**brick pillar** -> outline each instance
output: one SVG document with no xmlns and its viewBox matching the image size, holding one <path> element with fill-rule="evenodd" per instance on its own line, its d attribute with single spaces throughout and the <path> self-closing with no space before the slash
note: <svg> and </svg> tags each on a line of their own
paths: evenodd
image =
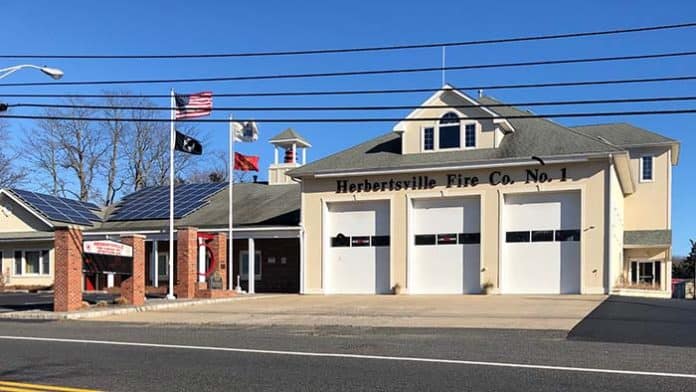
<svg viewBox="0 0 696 392">
<path fill-rule="evenodd" d="M 121 241 L 125 244 L 133 247 L 132 271 L 131 276 L 121 283 L 121 295 L 131 304 L 137 306 L 142 306 L 145 302 L 145 236 L 134 234 L 121 236 Z"/>
<path fill-rule="evenodd" d="M 197 229 L 192 227 L 186 227 L 182 228 L 178 228 L 177 235 L 177 283 L 175 287 L 175 294 L 178 299 L 194 298 L 196 289 L 197 273 L 198 239 L 197 241 Z"/>
<path fill-rule="evenodd" d="M 222 278 L 222 288 L 227 290 L 227 268 L 229 268 L 228 264 L 227 255 L 228 248 L 227 243 L 227 233 L 217 233 L 213 239 L 210 243 L 210 247 L 217 264 L 216 268 L 216 272 L 220 274 Z"/>
<path fill-rule="evenodd" d="M 54 234 L 55 271 L 54 286 L 54 311 L 59 312 L 66 312 L 78 310 L 82 307 L 82 294 L 83 280 L 82 267 L 83 261 L 82 257 L 83 237 L 81 229 L 60 227 L 55 229 Z"/>
</svg>

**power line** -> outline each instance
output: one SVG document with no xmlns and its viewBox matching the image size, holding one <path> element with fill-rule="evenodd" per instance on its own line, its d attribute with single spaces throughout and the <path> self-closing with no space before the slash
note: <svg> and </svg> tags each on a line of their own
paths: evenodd
<svg viewBox="0 0 696 392">
<path fill-rule="evenodd" d="M 261 106 L 254 107 L 248 106 L 220 107 L 213 107 L 212 111 L 376 111 L 410 109 L 440 109 L 445 108 L 460 109 L 485 107 L 489 108 L 496 107 L 525 106 L 554 106 L 577 105 L 606 104 L 642 103 L 651 102 L 672 102 L 696 100 L 696 96 L 669 96 L 667 97 L 651 97 L 583 100 L 549 101 L 532 101 L 513 103 L 479 104 L 453 105 L 392 105 L 370 106 Z M 15 103 L 6 106 L 13 107 L 58 108 L 81 109 L 116 110 L 170 111 L 172 107 L 158 106 L 123 106 L 119 105 L 113 106 L 106 105 L 74 104 Z"/>
<path fill-rule="evenodd" d="M 312 50 L 299 50 L 229 53 L 187 54 L 126 55 L 86 55 L 72 54 L 64 55 L 34 54 L 1 54 L 0 58 L 9 59 L 134 59 L 176 59 L 211 58 L 259 57 L 305 55 L 331 54 L 422 49 L 438 47 L 455 47 L 509 43 L 600 36 L 688 28 L 695 27 L 696 23 L 685 23 L 610 30 L 582 32 L 512 37 L 505 38 L 452 42 L 445 42 L 420 44 L 362 47 L 318 49 Z"/>
<path fill-rule="evenodd" d="M 674 76 L 647 78 L 619 79 L 538 83 L 460 86 L 453 89 L 460 90 L 492 90 L 561 87 L 569 87 L 603 85 L 667 82 L 696 80 L 696 75 L 688 75 L 684 76 Z M 446 88 L 413 88 L 411 89 L 390 89 L 344 90 L 304 91 L 224 93 L 214 93 L 215 98 L 224 97 L 236 98 L 243 97 L 304 96 L 356 95 L 389 94 L 406 94 L 410 93 L 435 92 L 443 90 L 451 90 Z M 113 94 L 109 93 L 99 94 L 85 94 L 75 93 L 55 94 L 45 93 L 41 94 L 35 93 L 12 93 L 8 94 L 2 93 L 1 97 L 24 98 L 170 98 L 170 94 Z"/>
<path fill-rule="evenodd" d="M 457 66 L 390 69 L 351 71 L 308 73 L 259 75 L 199 78 L 163 79 L 121 80 L 89 81 L 38 82 L 1 83 L 0 87 L 80 85 L 106 85 L 129 84 L 148 84 L 206 82 L 264 80 L 313 78 L 378 75 L 431 72 L 447 70 L 462 70 L 521 67 L 588 63 L 638 60 L 682 57 L 696 55 L 696 51 L 683 51 L 664 53 L 635 55 L 568 59 L 544 60 L 521 62 L 463 65 Z"/>
<path fill-rule="evenodd" d="M 603 117 L 612 116 L 668 115 L 696 113 L 696 109 L 689 109 L 653 110 L 633 111 L 593 112 L 565 113 L 532 114 L 501 116 L 502 119 L 522 119 L 555 118 Z M 236 122 L 254 121 L 258 123 L 355 123 L 398 122 L 403 121 L 407 122 L 420 121 L 439 121 L 441 118 L 406 118 L 388 117 L 378 118 L 280 118 L 258 119 L 235 119 Z M 73 121 L 108 122 L 114 121 L 131 122 L 168 123 L 172 120 L 167 118 L 124 118 L 57 116 L 27 115 L 2 115 L 0 118 Z M 230 119 L 209 119 L 194 118 L 190 119 L 176 120 L 180 123 L 229 123 Z M 466 119 L 483 120 L 491 119 L 491 116 L 473 116 Z"/>
</svg>

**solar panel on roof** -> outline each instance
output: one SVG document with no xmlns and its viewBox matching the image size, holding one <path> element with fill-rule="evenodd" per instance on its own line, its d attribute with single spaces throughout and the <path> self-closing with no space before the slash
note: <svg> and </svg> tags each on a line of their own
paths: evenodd
<svg viewBox="0 0 696 392">
<path fill-rule="evenodd" d="M 18 198 L 45 217 L 50 220 L 61 222 L 91 226 L 93 223 L 102 219 L 93 212 L 99 210 L 98 206 L 92 203 L 84 202 L 17 189 L 9 190 Z"/>
<path fill-rule="evenodd" d="M 115 212 L 108 218 L 112 221 L 169 219 L 169 188 L 164 186 L 147 188 L 125 197 L 118 205 Z M 174 190 L 174 218 L 179 219 L 197 210 L 206 205 L 211 197 L 226 187 L 225 183 L 209 183 L 207 184 L 189 184 L 176 186 Z"/>
</svg>

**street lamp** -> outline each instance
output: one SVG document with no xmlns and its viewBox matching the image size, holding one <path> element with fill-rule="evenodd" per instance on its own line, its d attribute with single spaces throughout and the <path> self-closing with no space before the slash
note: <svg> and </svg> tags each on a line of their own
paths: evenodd
<svg viewBox="0 0 696 392">
<path fill-rule="evenodd" d="M 22 65 L 18 65 L 2 69 L 0 69 L 0 79 L 4 78 L 17 71 L 21 69 L 28 68 L 35 69 L 39 70 L 45 74 L 56 80 L 60 79 L 65 74 L 61 69 L 44 66 L 38 66 L 30 64 L 24 64 Z"/>
</svg>

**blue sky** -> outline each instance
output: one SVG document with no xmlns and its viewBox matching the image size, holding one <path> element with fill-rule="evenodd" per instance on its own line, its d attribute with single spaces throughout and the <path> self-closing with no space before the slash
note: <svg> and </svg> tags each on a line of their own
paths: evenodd
<svg viewBox="0 0 696 392">
<path fill-rule="evenodd" d="M 299 2 L 279 1 L 196 1 L 123 2 L 66 1 L 57 6 L 55 1 L 7 2 L 0 16 L 4 53 L 91 54 L 135 54 L 260 51 L 344 47 L 455 41 L 689 22 L 689 16 L 696 15 L 696 2 L 681 1 L 531 1 L 380 1 L 361 2 L 331 1 Z M 442 57 L 439 48 L 398 52 L 294 57 L 191 60 L 37 60 L 65 71 L 64 81 L 80 80 L 174 78 L 439 66 Z M 696 29 L 608 37 L 455 48 L 447 49 L 447 65 L 453 65 L 694 50 Z M 447 81 L 455 85 L 497 84 L 662 76 L 695 74 L 696 57 L 661 60 L 448 72 Z M 681 161 L 674 171 L 673 229 L 675 254 L 686 254 L 689 238 L 696 238 L 695 209 L 689 198 L 694 192 L 695 144 L 693 115 L 593 118 L 559 120 L 569 125 L 626 121 L 682 141 Z M 186 84 L 174 87 L 181 91 L 239 92 L 440 87 L 441 73 L 432 73 L 366 77 Z M 265 140 L 291 125 L 315 145 L 308 153 L 310 161 L 391 130 L 391 124 L 359 124 L 261 124 L 262 142 L 240 146 L 242 152 L 261 155 L 261 167 L 266 167 L 272 158 L 272 148 Z M 491 91 L 487 93 L 504 101 L 559 100 L 659 96 L 692 95 L 696 82 Z M 216 106 L 251 105 L 418 105 L 428 93 L 381 96 L 224 98 L 215 99 Z M 660 104 L 602 105 L 555 108 L 534 107 L 534 112 L 663 109 L 694 107 L 694 102 Z M 0 87 L 0 92 L 29 92 L 74 93 L 101 92 L 103 87 L 52 86 L 23 88 Z M 225 146 L 227 128 L 222 124 L 201 124 L 211 146 Z M 240 118 L 257 116 L 272 117 L 337 116 L 332 113 L 238 113 L 233 116 Z M 167 93 L 170 85 L 136 85 L 127 87 L 133 93 Z M 26 71 L 9 77 L 6 82 L 45 81 L 38 73 Z M 355 116 L 402 116 L 407 111 L 354 113 Z M 16 137 L 30 122 L 15 121 L 11 125 Z M 0 67 L 14 65 L 19 61 L 0 60 Z M 228 113 L 217 112 L 213 117 L 226 118 Z M 158 105 L 168 105 L 167 99 L 158 99 Z"/>
</svg>

